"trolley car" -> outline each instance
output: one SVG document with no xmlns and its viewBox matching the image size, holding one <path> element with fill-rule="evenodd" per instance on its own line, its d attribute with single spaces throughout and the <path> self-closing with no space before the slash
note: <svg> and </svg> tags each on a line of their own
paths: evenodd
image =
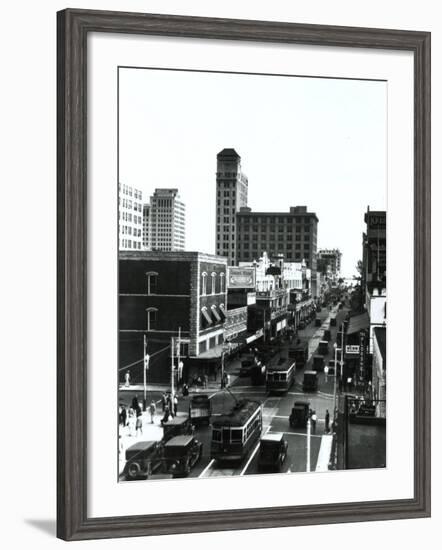
<svg viewBox="0 0 442 550">
<path fill-rule="evenodd" d="M 262 429 L 262 407 L 260 402 L 249 400 L 242 400 L 237 402 L 229 413 L 213 418 L 212 427 L 211 458 L 221 461 L 240 461 L 247 456 L 251 449 L 260 437 Z"/>
<path fill-rule="evenodd" d="M 296 365 L 295 361 L 285 358 L 279 358 L 277 362 L 271 364 L 267 367 L 266 386 L 269 393 L 285 393 L 289 391 L 294 382 Z"/>
</svg>

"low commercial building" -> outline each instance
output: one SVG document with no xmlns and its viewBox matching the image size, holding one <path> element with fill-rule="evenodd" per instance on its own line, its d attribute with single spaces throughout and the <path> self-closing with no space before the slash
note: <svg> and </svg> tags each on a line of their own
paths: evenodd
<svg viewBox="0 0 442 550">
<path fill-rule="evenodd" d="M 378 417 L 385 418 L 386 416 L 386 369 L 387 365 L 386 352 L 386 327 L 375 327 L 373 333 L 373 353 L 372 376 L 372 396 L 375 401 L 377 401 L 377 407 L 376 412 Z"/>
<path fill-rule="evenodd" d="M 147 338 L 147 352 L 150 356 L 149 382 L 168 382 L 171 372 L 171 341 L 180 335 L 179 355 L 184 359 L 184 377 L 190 373 L 189 368 L 198 359 L 220 357 L 224 336 L 224 325 L 226 314 L 226 258 L 198 252 L 176 252 L 142 251 L 120 253 L 119 268 L 119 367 L 122 381 L 126 372 L 130 370 L 132 380 L 143 380 L 143 340 Z M 174 349 L 174 356 L 178 354 L 178 349 Z"/>
</svg>

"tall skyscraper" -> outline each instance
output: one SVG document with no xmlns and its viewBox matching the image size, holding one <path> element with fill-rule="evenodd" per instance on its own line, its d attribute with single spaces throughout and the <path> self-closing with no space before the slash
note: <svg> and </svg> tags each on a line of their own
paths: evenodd
<svg viewBox="0 0 442 550">
<path fill-rule="evenodd" d="M 341 266 L 341 262 L 342 254 L 339 249 L 322 249 L 318 251 L 317 255 L 318 271 L 325 275 L 330 275 L 335 277 L 340 274 Z"/>
<path fill-rule="evenodd" d="M 128 185 L 119 183 L 119 203 L 118 207 L 119 245 L 119 250 L 142 250 L 142 226 L 143 222 L 142 201 L 142 192 Z"/>
<path fill-rule="evenodd" d="M 219 152 L 217 156 L 216 189 L 216 238 L 215 249 L 217 255 L 227 257 L 228 265 L 234 265 L 236 260 L 236 214 L 241 207 L 247 206 L 248 194 L 248 179 L 241 169 L 241 158 L 233 148 L 227 148 Z"/>
<path fill-rule="evenodd" d="M 154 193 L 150 198 L 150 207 L 149 216 L 150 220 L 149 229 L 149 241 L 150 249 L 156 251 L 181 251 L 185 249 L 185 205 L 180 199 L 178 189 L 172 188 L 157 188 Z"/>
</svg>

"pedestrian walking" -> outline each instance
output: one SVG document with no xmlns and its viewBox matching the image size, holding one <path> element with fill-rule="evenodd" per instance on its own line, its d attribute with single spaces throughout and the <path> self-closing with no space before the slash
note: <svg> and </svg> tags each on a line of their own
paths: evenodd
<svg viewBox="0 0 442 550">
<path fill-rule="evenodd" d="M 312 435 L 316 433 L 316 428 L 317 418 L 316 411 L 313 411 L 311 418 Z"/>
<path fill-rule="evenodd" d="M 165 393 L 163 393 L 161 399 L 162 408 L 162 412 L 164 413 L 167 403 L 167 398 Z"/>
<path fill-rule="evenodd" d="M 155 423 L 154 422 L 154 416 L 156 411 L 156 407 L 155 402 L 156 401 L 152 400 L 150 406 L 149 405 L 149 410 L 151 418 L 151 424 Z"/>
<path fill-rule="evenodd" d="M 178 398 L 176 394 L 175 393 L 173 400 L 173 408 L 174 416 L 177 416 L 178 408 Z"/>
<path fill-rule="evenodd" d="M 161 425 L 162 425 L 167 422 L 168 422 L 170 414 L 170 412 L 167 404 L 166 404 L 164 409 L 164 413 L 163 417 L 161 421 Z"/>
<path fill-rule="evenodd" d="M 130 371 L 128 370 L 125 374 L 125 387 L 129 387 L 130 385 Z"/>
<path fill-rule="evenodd" d="M 230 374 L 227 374 L 226 377 L 226 387 L 230 387 Z"/>
<path fill-rule="evenodd" d="M 328 409 L 326 410 L 325 419 L 325 432 L 328 433 L 329 433 L 330 429 L 330 415 Z"/>
<path fill-rule="evenodd" d="M 140 433 L 142 436 L 143 432 L 143 426 L 141 413 L 140 415 L 136 417 L 136 435 L 137 437 Z"/>
<path fill-rule="evenodd" d="M 136 421 L 136 417 L 134 409 L 130 406 L 128 413 L 128 422 L 129 436 L 133 436 L 135 433 Z"/>
<path fill-rule="evenodd" d="M 182 395 L 185 397 L 189 395 L 189 389 L 187 384 L 185 383 L 184 382 L 182 389 Z"/>
<path fill-rule="evenodd" d="M 204 382 L 203 381 L 204 387 L 205 388 L 209 387 L 208 386 L 208 383 L 209 379 L 207 373 L 205 373 L 203 378 Z"/>
</svg>

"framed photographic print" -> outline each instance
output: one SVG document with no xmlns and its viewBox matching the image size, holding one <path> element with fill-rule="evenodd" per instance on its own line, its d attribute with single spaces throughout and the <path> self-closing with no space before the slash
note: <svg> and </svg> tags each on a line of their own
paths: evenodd
<svg viewBox="0 0 442 550">
<path fill-rule="evenodd" d="M 96 11 L 68 9 L 58 13 L 58 536 L 66 540 L 181 533 L 419 517 L 430 515 L 430 33 L 424 32 Z"/>
</svg>

